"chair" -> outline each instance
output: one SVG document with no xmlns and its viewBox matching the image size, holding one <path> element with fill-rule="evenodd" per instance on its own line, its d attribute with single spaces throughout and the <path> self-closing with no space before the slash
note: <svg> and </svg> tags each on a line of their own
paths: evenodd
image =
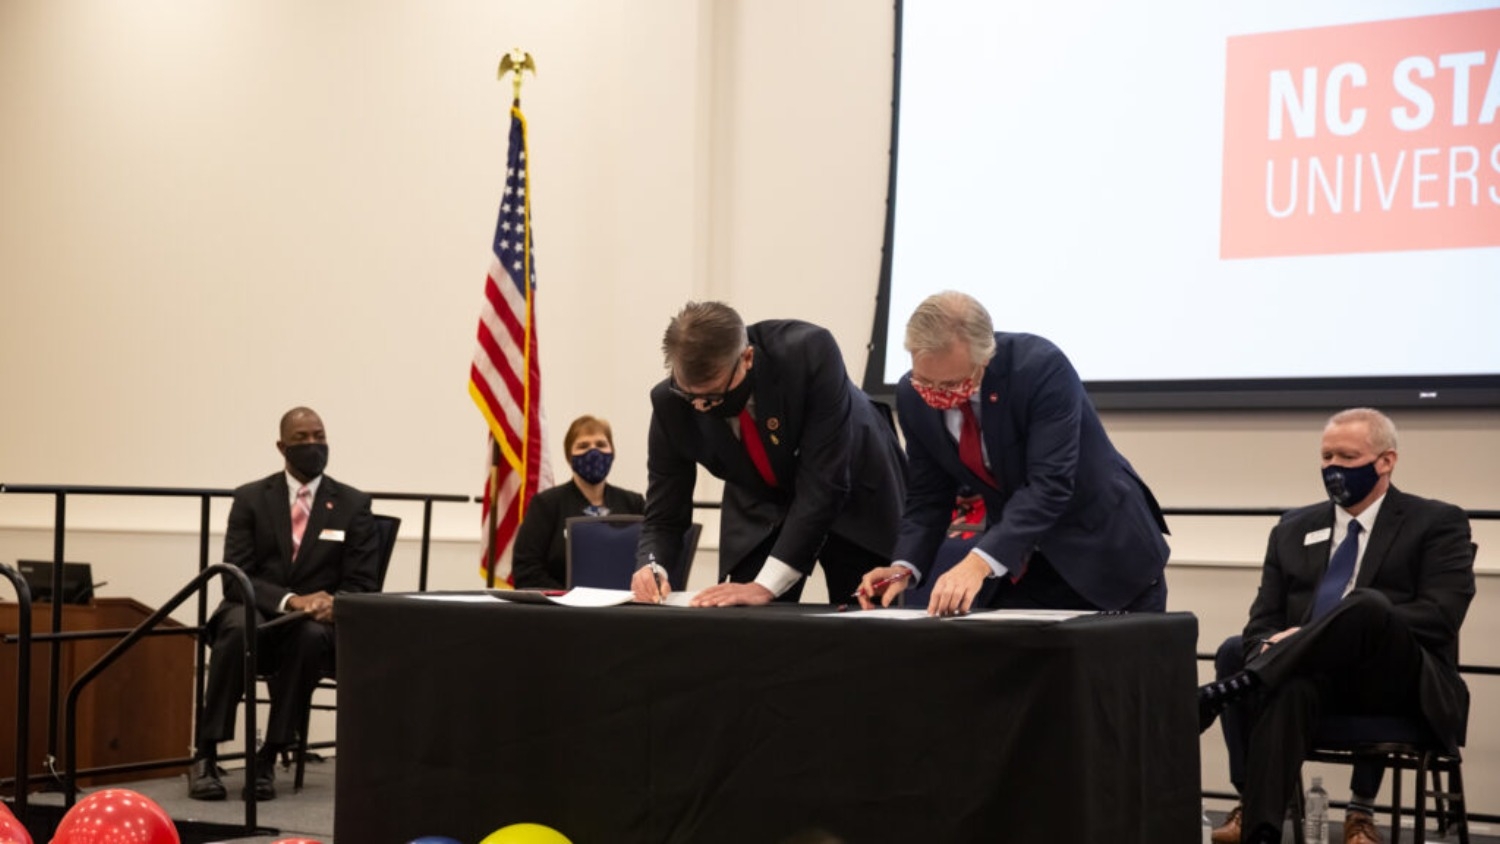
<svg viewBox="0 0 1500 844">
<path fill-rule="evenodd" d="M 1388 716 L 1330 716 L 1319 722 L 1307 760 L 1326 763 L 1351 764 L 1362 759 L 1380 763 L 1392 772 L 1391 844 L 1399 844 L 1401 837 L 1402 771 L 1416 771 L 1416 793 L 1413 837 L 1416 844 L 1424 844 L 1426 835 L 1425 825 L 1428 799 L 1433 798 L 1439 836 L 1446 837 L 1450 824 L 1457 826 L 1460 844 L 1469 844 L 1465 797 L 1463 792 L 1460 755 L 1450 753 L 1420 718 Z M 1303 790 L 1300 786 L 1293 804 L 1296 844 L 1304 844 Z M 1448 789 L 1443 789 L 1440 776 L 1444 772 L 1448 777 Z M 1471 560 L 1477 557 L 1477 544 L 1471 543 Z M 1457 663 L 1456 646 L 1453 659 Z"/>
<path fill-rule="evenodd" d="M 401 522 L 400 518 L 377 514 L 373 516 L 377 533 L 379 564 L 375 591 L 382 591 L 396 543 Z M 323 759 L 309 752 L 309 735 L 311 710 L 336 711 L 336 703 L 314 703 L 309 701 L 299 733 L 295 759 L 294 791 L 300 791 L 304 784 L 305 764 L 311 755 L 319 762 Z M 329 671 L 314 690 L 336 690 L 335 676 Z M 282 754 L 282 768 L 290 767 L 287 753 Z M 332 741 L 318 744 L 320 748 L 334 745 Z"/>
<path fill-rule="evenodd" d="M 566 584 L 568 588 L 585 587 L 628 590 L 636 567 L 635 554 L 643 522 L 641 515 L 609 515 L 593 517 L 571 517 L 565 520 L 565 540 L 567 573 Z M 677 572 L 668 576 L 672 590 L 681 591 L 686 588 L 702 529 L 702 524 L 692 522 L 684 534 L 680 558 L 684 563 Z"/>
<path fill-rule="evenodd" d="M 1416 794 L 1414 818 L 1414 842 L 1424 844 L 1427 801 L 1433 797 L 1439 836 L 1446 836 L 1451 823 L 1457 827 L 1460 844 L 1468 844 L 1469 837 L 1462 781 L 1460 756 L 1448 753 L 1420 719 L 1388 716 L 1331 716 L 1320 721 L 1308 761 L 1351 765 L 1362 759 L 1378 762 L 1392 772 L 1391 844 L 1399 844 L 1401 839 L 1402 771 L 1416 770 Z M 1302 788 L 1293 806 L 1295 837 L 1297 844 L 1304 844 Z M 1448 774 L 1448 789 L 1442 789 L 1440 773 Z"/>
<path fill-rule="evenodd" d="M 931 591 L 938 577 L 964 559 L 977 543 L 978 535 L 967 538 L 955 537 L 947 537 L 940 546 L 930 570 L 916 586 L 910 586 L 901 593 L 902 605 L 909 608 L 925 608 L 929 601 Z M 997 581 L 987 580 L 975 598 L 973 606 L 984 607 L 998 586 Z"/>
</svg>

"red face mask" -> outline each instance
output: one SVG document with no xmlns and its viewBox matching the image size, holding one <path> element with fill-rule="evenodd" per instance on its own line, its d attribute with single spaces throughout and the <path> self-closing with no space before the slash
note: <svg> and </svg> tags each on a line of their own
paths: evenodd
<svg viewBox="0 0 1500 844">
<path fill-rule="evenodd" d="M 976 386 L 972 378 L 966 378 L 953 388 L 941 388 L 928 386 L 920 383 L 913 378 L 910 382 L 913 388 L 924 401 L 934 409 L 943 410 L 954 409 L 959 407 L 969 400 L 976 390 Z"/>
</svg>

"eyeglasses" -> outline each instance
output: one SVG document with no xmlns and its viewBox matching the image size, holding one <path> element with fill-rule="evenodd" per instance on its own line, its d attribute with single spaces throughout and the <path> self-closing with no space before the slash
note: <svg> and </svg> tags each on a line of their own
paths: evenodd
<svg viewBox="0 0 1500 844">
<path fill-rule="evenodd" d="M 974 383 L 975 379 L 973 375 L 954 380 L 938 382 L 929 381 L 918 377 L 914 374 L 909 378 L 912 385 L 918 388 L 936 391 L 953 391 L 962 389 Z"/>
<path fill-rule="evenodd" d="M 708 393 L 696 393 L 683 390 L 673 381 L 668 384 L 669 392 L 690 403 L 701 402 L 708 406 L 715 406 L 724 402 L 729 392 L 735 376 L 744 360 L 743 352 L 730 371 L 721 391 Z"/>
</svg>

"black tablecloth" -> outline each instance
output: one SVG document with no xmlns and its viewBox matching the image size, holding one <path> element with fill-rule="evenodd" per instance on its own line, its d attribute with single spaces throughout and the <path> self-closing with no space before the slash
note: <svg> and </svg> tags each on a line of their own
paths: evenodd
<svg viewBox="0 0 1500 844">
<path fill-rule="evenodd" d="M 501 826 L 526 821 L 547 824 L 581 844 L 632 842 L 777 842 L 806 829 L 823 829 L 849 842 L 1125 842 L 1189 844 L 1198 840 L 1200 807 L 1195 698 L 1196 619 L 1188 614 L 1086 617 L 1056 624 L 1004 624 L 975 621 L 885 621 L 811 617 L 810 607 L 717 610 L 635 606 L 605 609 L 443 602 L 403 595 L 342 596 L 338 605 L 339 695 L 335 839 L 374 844 L 437 834 L 474 842 Z"/>
</svg>

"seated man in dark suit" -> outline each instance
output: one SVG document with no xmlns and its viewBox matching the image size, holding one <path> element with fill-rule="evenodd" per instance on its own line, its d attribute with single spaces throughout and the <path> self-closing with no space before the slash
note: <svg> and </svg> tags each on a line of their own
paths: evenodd
<svg viewBox="0 0 1500 844">
<path fill-rule="evenodd" d="M 690 303 L 670 322 L 662 344 L 670 377 L 653 388 L 645 514 L 632 586 L 638 600 L 657 601 L 679 561 L 682 536 L 690 523 L 699 464 L 725 481 L 720 537 L 720 584 L 702 590 L 692 602 L 699 606 L 755 605 L 778 600 L 795 601 L 815 563 L 822 564 L 830 600 L 838 603 L 852 593 L 864 569 L 889 561 L 905 485 L 905 463 L 893 429 L 873 403 L 848 377 L 839 347 L 827 329 L 797 320 L 767 320 L 746 327 L 738 313 L 722 302 Z"/>
<path fill-rule="evenodd" d="M 321 672 L 333 666 L 335 594 L 378 590 L 378 541 L 368 495 L 322 474 L 329 454 L 323 422 L 313 410 L 298 406 L 282 416 L 277 447 L 285 459 L 285 470 L 236 489 L 225 535 L 225 561 L 242 568 L 252 583 L 258 625 L 293 611 L 307 615 L 274 626 L 257 637 L 257 672 L 272 673 L 270 713 L 254 788 L 258 800 L 274 799 L 274 758 L 277 751 L 294 744 Z M 233 738 L 237 707 L 244 695 L 244 659 L 243 598 L 236 587 L 226 585 L 225 598 L 207 623 L 212 650 L 204 707 L 196 728 L 196 757 L 189 773 L 189 796 L 202 800 L 224 800 L 227 792 L 216 771 L 216 743 Z"/>
<path fill-rule="evenodd" d="M 871 607 L 876 596 L 887 607 L 910 581 L 926 577 L 948 529 L 957 492 L 966 487 L 982 496 L 989 520 L 972 552 L 934 582 L 927 610 L 933 614 L 967 613 L 989 578 L 999 579 L 988 605 L 993 607 L 1159 611 L 1165 609 L 1166 524 L 1153 494 L 1110 441 L 1070 361 L 1054 344 L 1038 336 L 994 331 L 990 315 L 979 302 L 966 294 L 949 291 L 930 296 L 919 305 L 907 323 L 905 344 L 912 357 L 912 370 L 897 383 L 897 412 L 906 439 L 910 479 L 893 565 L 865 573 L 859 592 L 861 605 Z"/>
<path fill-rule="evenodd" d="M 1362 408 L 1343 411 L 1329 419 L 1322 436 L 1322 478 L 1332 501 L 1289 511 L 1271 532 L 1260 585 L 1236 655 L 1232 641 L 1217 659 L 1220 679 L 1199 689 L 1200 723 L 1205 730 L 1227 707 L 1225 735 L 1243 804 L 1215 834 L 1215 841 L 1278 842 L 1288 802 L 1294 797 L 1303 758 L 1322 715 L 1410 716 L 1423 720 L 1450 751 L 1457 752 L 1467 720 L 1468 691 L 1457 670 L 1457 636 L 1475 589 L 1470 529 L 1466 514 L 1452 505 L 1403 493 L 1390 484 L 1397 457 L 1396 429 L 1390 419 L 1378 411 Z M 1343 839 L 1351 844 L 1380 842 L 1371 809 L 1382 771 L 1356 767 Z"/>
</svg>

